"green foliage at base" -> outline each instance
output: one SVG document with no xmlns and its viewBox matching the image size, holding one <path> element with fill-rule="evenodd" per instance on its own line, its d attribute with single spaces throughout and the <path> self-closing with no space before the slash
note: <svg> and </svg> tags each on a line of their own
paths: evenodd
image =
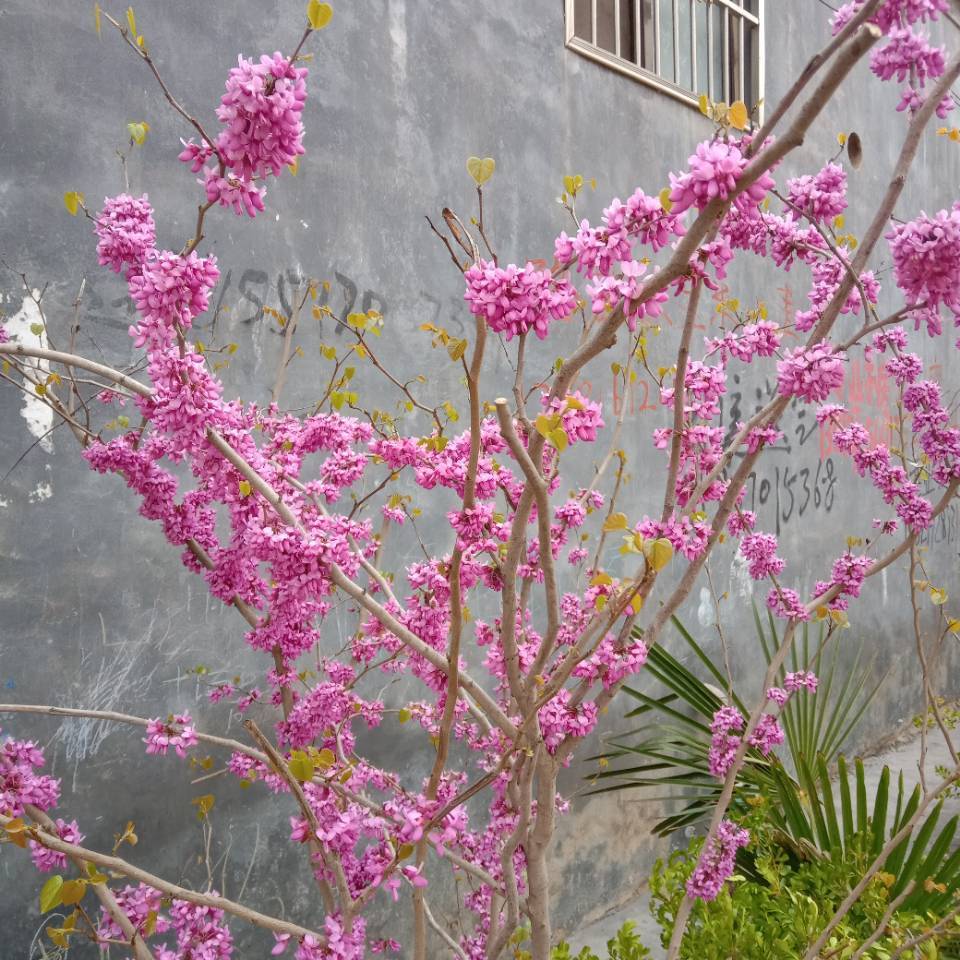
<svg viewBox="0 0 960 960">
<path fill-rule="evenodd" d="M 792 960 L 803 958 L 841 902 L 866 871 L 874 857 L 870 831 L 861 832 L 847 844 L 839 855 L 824 855 L 812 848 L 804 854 L 785 842 L 783 834 L 772 825 L 763 800 L 745 823 L 752 835 L 748 856 L 714 902 L 695 902 L 680 952 L 681 960 Z M 834 932 L 820 956 L 838 960 L 850 960 L 879 926 L 892 900 L 897 896 L 897 879 L 892 873 L 880 872 Z M 685 883 L 697 863 L 703 840 L 697 837 L 687 848 L 658 863 L 651 879 L 651 910 L 661 926 L 664 947 L 669 943 L 677 914 L 685 895 Z M 938 909 L 910 908 L 909 900 L 892 914 L 878 940 L 861 955 L 866 960 L 889 960 L 907 943 L 932 931 L 952 909 L 941 901 Z M 953 916 L 930 938 L 899 955 L 906 960 L 952 960 L 960 957 L 960 920 Z M 945 898 L 957 905 L 952 890 Z"/>
<path fill-rule="evenodd" d="M 551 950 L 551 960 L 649 960 L 650 954 L 634 931 L 636 924 L 628 920 L 619 930 L 615 936 L 607 941 L 605 954 L 602 958 L 589 947 L 584 947 L 575 955 L 567 942 L 561 942 Z M 529 931 L 522 928 L 511 940 L 514 960 L 530 960 L 532 954 L 522 946 L 527 942 Z"/>
<path fill-rule="evenodd" d="M 561 943 L 551 951 L 551 960 L 647 960 L 650 956 L 649 950 L 642 944 L 634 930 L 635 926 L 633 922 L 628 921 L 620 929 L 614 938 L 607 941 L 605 958 L 601 958 L 588 947 L 582 948 L 580 952 L 574 955 L 566 943 Z"/>
</svg>

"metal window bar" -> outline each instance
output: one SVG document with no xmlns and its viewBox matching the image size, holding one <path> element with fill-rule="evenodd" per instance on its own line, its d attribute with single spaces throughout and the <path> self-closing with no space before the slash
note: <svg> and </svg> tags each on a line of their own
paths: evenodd
<svg viewBox="0 0 960 960">
<path fill-rule="evenodd" d="M 614 39 L 615 55 L 621 58 L 621 39 L 620 16 L 620 4 L 621 0 L 614 0 Z"/>
<path fill-rule="evenodd" d="M 744 86 L 744 61 L 746 53 L 744 39 L 744 18 L 738 18 L 739 40 L 739 46 L 737 52 L 737 61 L 738 79 L 737 98 L 746 102 L 749 98 Z"/>
<path fill-rule="evenodd" d="M 680 53 L 679 18 L 679 0 L 672 0 L 673 49 L 673 77 L 675 82 L 680 83 Z"/>
<path fill-rule="evenodd" d="M 723 102 L 730 102 L 731 98 L 730 93 L 730 16 L 729 9 L 721 10 L 723 23 L 723 44 L 722 53 L 723 75 Z"/>
<path fill-rule="evenodd" d="M 654 0 L 653 7 L 654 57 L 653 71 L 658 77 L 662 75 L 661 66 L 660 22 L 660 0 Z"/>
<path fill-rule="evenodd" d="M 633 0 L 634 22 L 634 60 L 638 66 L 643 66 L 644 34 L 644 27 L 642 17 L 642 5 L 641 0 Z"/>
<path fill-rule="evenodd" d="M 758 0 L 757 10 L 760 20 L 754 40 L 757 51 L 757 60 L 755 70 L 756 96 L 760 106 L 758 112 L 761 122 L 763 118 L 763 107 L 762 100 L 765 89 L 765 19 L 764 15 L 765 9 L 765 0 Z"/>
<path fill-rule="evenodd" d="M 709 0 L 710 3 L 725 7 L 744 17 L 755 25 L 758 25 L 760 21 L 760 11 L 756 14 L 750 12 L 745 5 L 735 0 Z"/>
<path fill-rule="evenodd" d="M 714 19 L 708 6 L 707 15 L 707 21 L 708 39 L 707 44 L 708 74 L 708 88 L 707 92 L 710 99 L 716 99 L 716 92 L 714 88 L 715 69 L 714 56 L 715 43 L 714 34 Z"/>
<path fill-rule="evenodd" d="M 634 59 L 638 66 L 644 67 L 644 37 L 645 27 L 643 21 L 642 0 L 633 0 L 634 12 L 634 30 L 635 34 L 634 43 Z"/>
<path fill-rule="evenodd" d="M 698 84 L 697 41 L 697 13 L 695 1 L 690 0 L 690 37 L 691 59 L 690 74 L 694 91 Z"/>
</svg>

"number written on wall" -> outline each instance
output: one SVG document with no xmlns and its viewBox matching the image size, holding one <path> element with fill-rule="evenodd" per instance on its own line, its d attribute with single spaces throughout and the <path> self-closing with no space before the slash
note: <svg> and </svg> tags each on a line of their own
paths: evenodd
<svg viewBox="0 0 960 960">
<path fill-rule="evenodd" d="M 787 465 L 770 467 L 760 476 L 755 470 L 749 474 L 746 485 L 746 492 L 743 507 L 757 513 L 762 524 L 773 510 L 775 531 L 779 535 L 782 528 L 793 520 L 802 518 L 812 511 L 830 514 L 835 502 L 837 476 L 833 457 L 828 457 L 823 461 L 817 461 L 815 465 L 797 468 Z"/>
</svg>

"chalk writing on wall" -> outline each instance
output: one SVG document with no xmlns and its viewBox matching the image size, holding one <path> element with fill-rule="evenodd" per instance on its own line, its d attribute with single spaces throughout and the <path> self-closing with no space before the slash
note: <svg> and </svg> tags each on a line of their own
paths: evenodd
<svg viewBox="0 0 960 960">
<path fill-rule="evenodd" d="M 947 507 L 934 521 L 930 527 L 919 535 L 917 542 L 923 547 L 951 546 L 960 541 L 960 509 L 955 502 L 951 502 Z"/>
<path fill-rule="evenodd" d="M 304 275 L 291 268 L 278 270 L 274 276 L 262 269 L 251 267 L 241 270 L 229 269 L 220 277 L 210 309 L 195 320 L 195 329 L 214 333 L 219 330 L 225 332 L 261 324 L 265 317 L 264 306 L 273 306 L 286 316 L 292 315 L 295 292 L 305 280 Z M 359 280 L 334 269 L 331 281 L 317 289 L 316 306 L 327 306 L 344 323 L 350 312 L 376 310 L 385 316 L 388 308 L 385 298 L 371 288 L 363 288 Z M 125 331 L 136 311 L 130 296 L 109 296 L 105 290 L 107 281 L 94 277 L 88 279 L 85 287 L 83 305 L 87 322 Z M 341 336 L 345 329 L 339 324 L 333 324 L 331 332 Z M 269 328 L 281 333 L 280 328 L 271 324 Z"/>
<path fill-rule="evenodd" d="M 810 512 L 830 513 L 835 505 L 837 481 L 836 465 L 832 456 L 806 466 L 776 465 L 759 474 L 755 470 L 748 474 L 743 508 L 755 511 L 762 519 L 773 510 L 775 533 L 779 535 L 783 527 L 793 521 L 801 519 Z"/>
</svg>

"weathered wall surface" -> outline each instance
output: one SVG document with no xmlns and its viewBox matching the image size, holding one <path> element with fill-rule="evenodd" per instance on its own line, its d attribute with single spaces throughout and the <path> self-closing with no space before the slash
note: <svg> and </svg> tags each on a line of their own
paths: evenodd
<svg viewBox="0 0 960 960">
<path fill-rule="evenodd" d="M 428 400 L 460 396 L 455 371 L 416 328 L 427 320 L 466 330 L 461 283 L 422 217 L 446 205 L 469 214 L 474 197 L 463 163 L 468 154 L 494 155 L 498 170 L 486 192 L 488 222 L 503 259 L 551 258 L 553 236 L 565 226 L 555 199 L 568 172 L 598 179 L 581 212 L 595 220 L 609 196 L 627 196 L 638 184 L 654 194 L 711 128 L 705 118 L 665 96 L 566 51 L 561 0 L 425 3 L 412 0 L 375 0 L 338 6 L 333 26 L 314 40 L 306 156 L 297 179 L 285 177 L 268 191 L 268 212 L 251 224 L 220 213 L 209 220 L 207 248 L 217 254 L 223 278 L 198 336 L 240 348 L 225 376 L 229 390 L 263 400 L 272 384 L 282 337 L 264 306 L 285 310 L 299 276 L 330 280 L 329 306 L 338 314 L 375 307 L 386 317 L 385 347 L 397 371 L 428 374 Z M 0 699 L 123 710 L 150 716 L 189 708 L 207 729 L 243 733 L 225 709 L 208 707 L 192 668 L 205 663 L 216 677 L 256 678 L 263 660 L 242 644 L 242 624 L 204 593 L 116 479 L 95 476 L 80 461 L 73 438 L 4 383 L 0 399 Z M 132 310 L 123 285 L 97 267 L 89 226 L 63 212 L 62 192 L 81 189 L 92 205 L 123 187 L 116 148 L 128 120 L 148 120 L 151 138 L 130 160 L 131 189 L 151 192 L 162 244 L 177 247 L 192 228 L 198 189 L 173 149 L 187 128 L 167 107 L 147 71 L 112 35 L 98 41 L 87 4 L 40 5 L 24 0 L 0 0 L 0 256 L 40 290 L 58 346 L 66 342 L 73 298 L 85 277 L 78 350 L 119 366 L 137 360 L 126 333 Z M 136 732 L 95 723 L 0 718 L 3 728 L 47 743 L 53 771 L 64 778 L 66 815 L 80 817 L 92 845 L 104 847 L 133 815 L 142 841 L 134 858 L 188 884 L 206 882 L 190 797 L 216 791 L 214 859 L 217 887 L 307 923 L 314 922 L 304 872 L 290 855 L 286 812 L 256 789 L 244 792 L 224 778 L 194 787 L 182 762 L 144 757 Z M 808 589 L 850 535 L 867 535 L 880 503 L 864 497 L 847 465 L 824 445 L 808 411 L 792 410 L 785 439 L 750 481 L 747 506 L 758 510 L 762 527 L 780 533 L 796 587 Z M 162 72 L 188 109 L 209 121 L 234 57 L 290 48 L 302 19 L 302 0 L 274 3 L 155 1 L 137 6 L 138 20 Z M 646 832 L 655 811 L 640 793 L 577 803 L 557 846 L 558 925 L 569 928 L 615 904 L 642 880 L 656 851 Z M 865 165 L 851 177 L 850 230 L 865 228 L 864 205 L 879 195 L 891 172 L 904 119 L 894 112 L 895 92 L 868 81 L 865 65 L 834 101 L 791 163 L 790 172 L 819 165 L 836 150 L 836 132 L 856 129 L 865 144 Z M 918 690 L 902 596 L 905 573 L 898 568 L 885 572 L 854 612 L 852 638 L 862 637 L 891 675 L 862 735 L 878 737 L 914 712 Z M 604 400 L 609 419 L 626 402 L 625 439 L 633 474 L 622 506 L 632 518 L 651 510 L 660 490 L 661 457 L 648 442 L 663 416 L 644 386 L 628 397 L 615 395 L 606 359 L 577 386 Z M 766 100 L 772 103 L 828 34 L 828 8 L 816 0 L 768 0 Z M 0 849 L 0 956 L 26 959 L 35 930 L 37 878 L 18 850 Z M 951 204 L 960 167 L 956 145 L 931 135 L 922 150 L 900 216 Z M 712 565 L 742 674 L 755 675 L 750 580 L 731 554 L 720 554 Z M 727 296 L 766 301 L 772 318 L 786 323 L 805 302 L 807 273 L 771 274 L 752 264 L 731 274 Z M 285 399 L 292 408 L 311 404 L 325 369 L 317 345 L 344 342 L 327 321 L 304 326 Z M 894 397 L 877 369 L 859 359 L 852 363 L 842 399 L 882 432 Z M 0 270 L 0 300 L 10 331 L 26 338 L 37 315 L 14 273 Z M 960 519 L 953 507 L 928 538 L 933 563 L 954 586 Z M 430 746 L 413 730 L 397 727 L 389 748 L 412 779 L 428 770 Z M 751 413 L 775 385 L 733 379 L 725 424 Z M 709 596 L 696 592 L 683 614 L 713 649 Z M 679 317 L 671 307 L 651 364 L 667 363 Z M 958 366 L 944 339 L 936 359 L 955 384 Z M 425 527 L 439 550 L 449 534 L 437 520 Z M 553 344 L 540 357 L 545 368 L 561 350 Z M 575 769 L 567 787 L 580 787 L 583 770 Z"/>
</svg>

